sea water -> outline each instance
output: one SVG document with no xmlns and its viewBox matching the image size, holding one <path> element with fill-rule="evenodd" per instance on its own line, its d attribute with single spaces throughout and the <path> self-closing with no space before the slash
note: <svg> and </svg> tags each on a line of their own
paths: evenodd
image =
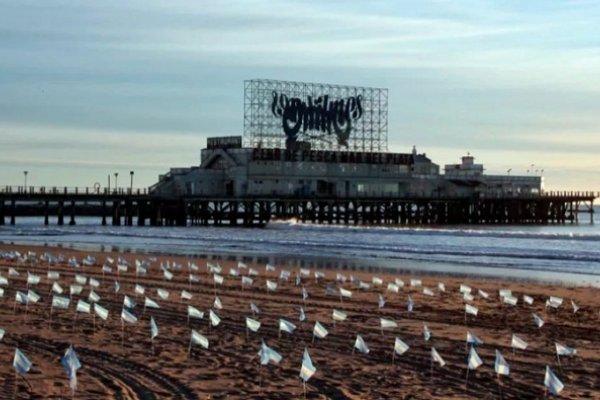
<svg viewBox="0 0 600 400">
<path fill-rule="evenodd" d="M 41 218 L 20 218 L 15 226 L 0 226 L 0 242 L 7 243 L 58 246 L 86 250 L 102 250 L 182 255 L 192 257 L 200 256 L 259 262 L 271 262 L 292 266 L 312 266 L 353 269 L 393 269 L 410 273 L 436 273 L 501 277 L 509 279 L 529 279 L 595 286 L 600 286 L 600 225 L 589 223 L 589 214 L 582 215 L 579 224 L 549 225 L 540 226 L 526 225 L 411 227 L 344 226 L 303 224 L 292 221 L 271 222 L 264 228 L 222 227 L 125 227 L 101 226 L 98 218 L 79 218 L 76 226 L 43 225 Z"/>
</svg>

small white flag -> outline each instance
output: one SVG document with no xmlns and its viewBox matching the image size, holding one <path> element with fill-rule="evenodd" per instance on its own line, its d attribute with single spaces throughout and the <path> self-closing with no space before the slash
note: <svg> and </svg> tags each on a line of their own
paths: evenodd
<svg viewBox="0 0 600 400">
<path fill-rule="evenodd" d="M 385 301 L 385 297 L 384 299 L 383 295 L 379 294 L 378 307 L 380 309 L 384 307 L 386 302 Z"/>
<path fill-rule="evenodd" d="M 222 285 L 224 281 L 224 280 L 223 276 L 220 275 L 215 273 L 213 276 L 213 278 L 215 285 Z"/>
<path fill-rule="evenodd" d="M 339 288 L 340 296 L 346 298 L 351 298 L 352 296 L 352 292 L 349 290 L 343 288 Z"/>
<path fill-rule="evenodd" d="M 223 307 L 222 303 L 219 297 L 217 295 L 213 303 L 213 308 L 218 309 L 216 310 L 221 310 Z"/>
<path fill-rule="evenodd" d="M 306 320 L 306 316 L 304 311 L 302 307 L 300 307 L 299 321 L 302 322 Z"/>
<path fill-rule="evenodd" d="M 321 339 L 325 338 L 329 332 L 317 321 L 316 320 L 313 331 L 313 335 Z"/>
<path fill-rule="evenodd" d="M 544 324 L 544 320 L 537 315 L 538 314 L 533 313 L 532 315 L 535 323 L 538 328 L 541 328 Z"/>
<path fill-rule="evenodd" d="M 192 329 L 191 334 L 191 340 L 192 344 L 199 345 L 205 349 L 209 349 L 209 342 L 207 338 L 203 335 L 196 331 L 196 330 Z"/>
<path fill-rule="evenodd" d="M 136 305 L 135 301 L 131 298 L 129 296 L 125 295 L 124 297 L 124 301 L 123 302 L 124 306 L 131 309 L 135 307 Z"/>
<path fill-rule="evenodd" d="M 465 312 L 466 314 L 470 314 L 476 316 L 477 316 L 478 312 L 478 308 L 474 306 L 469 304 L 465 304 Z"/>
<path fill-rule="evenodd" d="M 463 293 L 463 300 L 466 301 L 472 301 L 474 300 L 474 296 L 470 293 Z"/>
<path fill-rule="evenodd" d="M 83 286 L 76 284 L 71 284 L 70 287 L 70 294 L 73 295 L 77 295 L 81 294 L 83 290 Z"/>
<path fill-rule="evenodd" d="M 158 328 L 155 321 L 153 317 L 151 317 L 150 324 L 151 335 L 151 339 L 153 339 L 158 336 L 159 333 Z"/>
<path fill-rule="evenodd" d="M 527 295 L 523 295 L 523 302 L 529 305 L 532 305 L 534 300 L 532 297 Z"/>
<path fill-rule="evenodd" d="M 276 270 L 276 267 L 271 264 L 266 264 L 265 269 L 267 271 L 268 271 L 272 272 Z"/>
<path fill-rule="evenodd" d="M 554 308 L 558 308 L 562 305 L 563 299 L 559 297 L 551 296 L 550 296 L 546 302 L 546 306 L 550 306 Z"/>
<path fill-rule="evenodd" d="M 367 354 L 369 353 L 369 349 L 361 335 L 357 335 L 354 346 L 355 350 L 356 349 L 362 353 Z"/>
<path fill-rule="evenodd" d="M 408 312 L 412 312 L 414 308 L 414 303 L 411 297 L 409 296 L 408 295 L 407 308 Z"/>
<path fill-rule="evenodd" d="M 18 348 L 16 348 L 14 357 L 13 362 L 13 366 L 19 374 L 23 375 L 27 373 L 31 368 L 32 364 L 25 355 L 25 354 L 21 352 Z"/>
<path fill-rule="evenodd" d="M 191 300 L 192 298 L 192 293 L 189 292 L 185 290 L 182 290 L 181 292 L 181 296 L 180 296 L 182 300 Z"/>
<path fill-rule="evenodd" d="M 405 353 L 409 348 L 409 347 L 405 342 L 400 339 L 396 337 L 395 339 L 394 350 L 396 354 L 401 355 Z"/>
<path fill-rule="evenodd" d="M 446 292 L 445 284 L 441 282 L 437 284 L 438 291 L 442 292 Z"/>
<path fill-rule="evenodd" d="M 269 280 L 266 280 L 266 285 L 267 291 L 276 291 L 277 287 L 277 282 Z"/>
<path fill-rule="evenodd" d="M 52 299 L 52 308 L 68 309 L 70 304 L 70 300 L 68 297 L 64 297 L 56 295 L 54 295 Z"/>
<path fill-rule="evenodd" d="M 248 273 L 249 276 L 255 276 L 255 277 L 259 275 L 259 273 L 256 269 L 252 268 L 249 268 Z"/>
<path fill-rule="evenodd" d="M 91 310 L 91 305 L 88 303 L 80 299 L 77 303 L 76 310 L 78 312 L 84 313 L 88 313 L 89 314 Z"/>
<path fill-rule="evenodd" d="M 209 310 L 209 316 L 211 324 L 214 327 L 218 326 L 221 321 L 220 317 L 215 313 L 211 310 Z"/>
<path fill-rule="evenodd" d="M 292 333 L 293 333 L 296 328 L 296 325 L 295 325 L 289 321 L 288 321 L 284 319 L 280 319 L 279 322 L 279 331 L 283 331 L 291 334 Z"/>
<path fill-rule="evenodd" d="M 470 350 L 468 360 L 468 367 L 471 371 L 477 368 L 481 365 L 482 365 L 482 361 L 478 355 L 475 349 L 475 347 L 471 347 Z"/>
<path fill-rule="evenodd" d="M 88 299 L 91 303 L 95 303 L 99 301 L 100 301 L 100 297 L 97 293 L 92 290 L 91 289 L 88 298 Z"/>
<path fill-rule="evenodd" d="M 399 278 L 395 278 L 394 283 L 395 281 L 395 284 L 400 288 L 402 288 L 406 285 L 405 284 L 403 280 Z"/>
<path fill-rule="evenodd" d="M 173 278 L 173 273 L 165 269 L 164 271 L 163 269 L 163 275 L 165 279 L 171 281 Z"/>
<path fill-rule="evenodd" d="M 424 295 L 432 297 L 435 296 L 434 291 L 429 288 L 425 288 L 427 287 L 423 288 L 423 293 Z"/>
<path fill-rule="evenodd" d="M 37 285 L 40 281 L 40 276 L 33 274 L 28 272 L 27 285 Z"/>
<path fill-rule="evenodd" d="M 396 322 L 395 321 L 383 318 L 380 318 L 380 324 L 382 329 L 389 328 L 397 328 L 398 326 Z"/>
<path fill-rule="evenodd" d="M 577 313 L 580 307 L 572 300 L 571 299 L 571 303 L 573 310 L 574 315 L 576 313 Z"/>
<path fill-rule="evenodd" d="M 28 302 L 31 303 L 37 303 L 40 299 L 41 297 L 34 291 L 30 289 L 27 294 Z"/>
<path fill-rule="evenodd" d="M 383 284 L 383 280 L 381 278 L 377 277 L 372 277 L 372 284 L 375 286 L 381 286 Z"/>
<path fill-rule="evenodd" d="M 489 296 L 490 295 L 486 292 L 480 289 L 478 289 L 478 295 L 482 298 L 487 299 Z"/>
<path fill-rule="evenodd" d="M 137 322 L 137 317 L 127 310 L 128 309 L 123 308 L 122 311 L 121 316 L 121 320 L 125 322 L 133 324 Z"/>
<path fill-rule="evenodd" d="M 469 293 L 470 294 L 472 290 L 472 288 L 466 285 L 462 284 L 460 284 L 460 286 L 459 290 L 461 294 Z"/>
<path fill-rule="evenodd" d="M 544 380 L 544 384 L 550 391 L 553 395 L 557 396 L 564 388 L 563 383 L 558 379 L 549 366 L 546 366 L 546 370 Z"/>
<path fill-rule="evenodd" d="M 564 345 L 557 342 L 555 344 L 557 356 L 572 356 L 576 354 L 576 349 Z"/>
<path fill-rule="evenodd" d="M 528 345 L 529 344 L 519 337 L 517 335 L 513 334 L 512 336 L 511 347 L 512 347 L 516 349 L 525 350 L 527 347 Z"/>
<path fill-rule="evenodd" d="M 99 316 L 102 320 L 107 320 L 109 312 L 108 310 L 97 303 L 94 303 L 94 310 L 95 314 Z"/>
<path fill-rule="evenodd" d="M 258 321 L 249 317 L 246 317 L 246 328 L 252 331 L 253 332 L 257 332 L 259 329 L 261 325 L 262 324 Z"/>
<path fill-rule="evenodd" d="M 446 364 L 443 358 L 442 358 L 434 347 L 432 347 L 431 350 L 431 356 L 432 362 L 436 362 L 442 367 Z"/>
<path fill-rule="evenodd" d="M 467 331 L 467 337 L 466 342 L 469 344 L 474 345 L 472 346 L 482 345 L 483 343 L 477 336 L 473 334 L 469 331 Z"/>
<path fill-rule="evenodd" d="M 343 321 L 347 318 L 347 314 L 341 311 L 334 309 L 332 313 L 332 317 L 334 321 L 342 322 Z"/>
<path fill-rule="evenodd" d="M 300 378 L 304 380 L 304 382 L 307 382 L 312 376 L 316 371 L 316 369 L 313 364 L 308 352 L 306 348 L 305 348 L 303 356 L 303 360 L 302 362 L 300 374 Z"/>
<path fill-rule="evenodd" d="M 426 324 L 423 324 L 424 334 L 424 339 L 425 341 L 429 341 L 431 337 L 431 332 L 428 328 Z"/>
<path fill-rule="evenodd" d="M 500 289 L 499 292 L 499 297 L 513 296 L 512 295 L 512 290 L 508 289 Z"/>
<path fill-rule="evenodd" d="M 188 317 L 198 319 L 203 319 L 204 315 L 204 313 L 196 308 L 190 305 L 188 305 L 187 312 Z"/>
<path fill-rule="evenodd" d="M 53 282 L 52 289 L 53 292 L 57 294 L 61 294 L 63 293 L 63 289 L 58 282 Z"/>
<path fill-rule="evenodd" d="M 75 277 L 75 282 L 80 285 L 86 285 L 87 281 L 87 277 L 84 277 L 86 276 L 76 274 Z"/>
<path fill-rule="evenodd" d="M 503 299 L 503 303 L 508 305 L 515 306 L 517 305 L 518 299 L 517 297 L 513 296 L 505 296 L 501 299 Z"/>
<path fill-rule="evenodd" d="M 258 353 L 262 365 L 266 365 L 270 363 L 277 364 L 281 361 L 282 357 L 278 352 L 266 345 L 263 339 L 261 349 Z"/>
<path fill-rule="evenodd" d="M 137 295 L 144 295 L 145 291 L 145 289 L 142 285 L 136 284 L 135 287 L 134 291 L 136 294 Z"/>
<path fill-rule="evenodd" d="M 159 304 L 155 301 L 147 297 L 145 297 L 144 303 L 144 307 L 147 308 L 151 308 L 158 309 L 160 308 Z"/>
<path fill-rule="evenodd" d="M 50 280 L 58 280 L 60 277 L 60 273 L 56 271 L 48 271 L 47 274 L 47 279 Z"/>
<path fill-rule="evenodd" d="M 100 282 L 97 279 L 93 278 L 89 278 L 89 285 L 92 287 L 98 288 L 100 286 Z"/>
<path fill-rule="evenodd" d="M 410 286 L 413 287 L 418 287 L 422 285 L 422 281 L 419 279 L 411 279 L 410 282 Z"/>
<path fill-rule="evenodd" d="M 242 286 L 251 286 L 253 283 L 253 279 L 247 276 L 243 276 L 242 279 Z"/>
<path fill-rule="evenodd" d="M 507 376 L 509 375 L 510 369 L 509 365 L 498 350 L 496 350 L 495 371 L 498 375 L 503 375 Z"/>
<path fill-rule="evenodd" d="M 395 293 L 399 293 L 399 286 L 394 283 L 390 282 L 387 287 L 387 291 Z"/>
<path fill-rule="evenodd" d="M 169 291 L 168 291 L 164 289 L 158 288 L 157 291 L 158 296 L 163 300 L 167 300 L 169 296 Z"/>
</svg>

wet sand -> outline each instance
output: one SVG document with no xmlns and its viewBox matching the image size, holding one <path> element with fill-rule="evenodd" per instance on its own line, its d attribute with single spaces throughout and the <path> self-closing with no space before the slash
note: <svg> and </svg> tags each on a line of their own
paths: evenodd
<svg viewBox="0 0 600 400">
<path fill-rule="evenodd" d="M 264 265 L 247 265 L 259 271 L 253 285 L 242 290 L 240 277 L 229 276 L 229 269 L 237 267 L 237 262 L 219 261 L 226 281 L 215 288 L 224 308 L 215 311 L 222 319 L 220 326 L 209 328 L 207 311 L 213 306 L 215 291 L 212 275 L 207 272 L 206 260 L 181 257 L 157 257 L 145 275 L 136 278 L 134 260 L 148 260 L 148 255 L 122 254 L 130 264 L 128 271 L 116 277 L 116 267 L 103 277 L 101 266 L 108 255 L 116 260 L 119 254 L 86 252 L 47 247 L 1 245 L 0 251 L 31 251 L 81 259 L 89 253 L 98 259 L 95 266 L 74 268 L 65 263 L 50 266 L 45 262 L 0 261 L 0 274 L 10 280 L 0 301 L 0 327 L 7 331 L 0 344 L 0 398 L 39 399 L 70 398 L 69 382 L 59 360 L 71 342 L 82 362 L 75 399 L 150 399 L 263 398 L 286 399 L 303 397 L 303 388 L 298 376 L 305 346 L 308 350 L 318 371 L 307 383 L 307 398 L 396 399 L 452 398 L 457 399 L 543 399 L 545 365 L 550 365 L 565 386 L 560 398 L 600 398 L 600 291 L 596 288 L 555 286 L 524 282 L 412 274 L 370 273 L 363 271 L 338 271 L 370 283 L 374 274 L 385 283 L 363 290 L 348 281 L 340 286 L 353 291 L 350 300 L 326 292 L 327 284 L 336 284 L 336 270 L 323 270 L 326 279 L 304 278 L 303 283 L 310 296 L 303 305 L 301 287 L 294 284 L 297 268 L 280 267 L 274 272 L 266 272 Z M 88 300 L 89 286 L 78 296 L 74 296 L 69 310 L 51 310 L 51 283 L 47 279 L 47 270 L 60 272 L 59 284 L 67 291 L 76 274 L 97 278 L 102 284 L 95 290 L 101 297 L 99 303 L 111 312 L 106 322 L 90 314 L 74 313 L 77 298 Z M 467 363 L 465 340 L 468 329 L 485 343 L 477 348 L 484 365 L 471 372 L 466 385 Z M 39 284 L 31 287 L 43 297 L 40 302 L 27 306 L 15 303 L 15 290 L 26 291 L 27 271 L 42 276 Z M 260 367 L 257 355 L 261 338 L 284 357 L 280 364 Z M 120 317 L 124 293 L 136 299 L 138 324 L 122 326 Z M 24 379 L 15 375 L 12 362 L 16 345 L 26 354 L 34 366 Z M 463 298 L 459 292 L 461 282 L 473 287 L 478 315 L 465 318 Z M 498 379 L 494 371 L 495 349 L 499 349 L 511 367 L 511 376 Z M 211 346 L 207 351 L 196 345 L 188 358 L 191 327 L 208 337 Z M 254 302 L 262 312 L 253 317 L 262 323 L 258 332 L 246 334 L 245 317 L 252 316 L 249 303 Z M 145 286 L 146 295 L 161 305 L 161 309 L 143 309 L 144 296 L 135 296 L 135 282 Z M 497 290 L 502 288 L 508 288 L 520 299 L 517 306 L 501 305 Z M 267 293 L 265 279 L 277 280 L 282 268 L 292 272 L 289 282 L 280 281 L 276 291 Z M 556 341 L 577 349 L 576 357 L 561 357 L 559 366 L 555 351 Z M 410 344 L 410 349 L 391 364 L 395 336 Z M 169 282 L 158 267 L 166 260 L 182 264 Z M 294 333 L 278 335 L 278 318 L 285 318 L 298 326 Z M 371 350 L 367 355 L 351 352 L 357 333 L 361 335 Z M 513 332 L 529 343 L 529 348 L 513 353 L 510 341 Z M 328 337 L 312 341 L 312 329 L 318 319 L 329 331 Z M 205 312 L 204 320 L 187 321 L 187 303 Z M 188 259 L 199 266 L 200 282 L 189 285 Z M 430 347 L 435 347 L 448 364 L 431 368 Z M 160 330 L 152 353 L 149 318 L 153 316 Z M 401 277 L 406 284 L 397 294 L 386 290 L 387 283 Z M 544 306 L 549 295 L 565 298 L 558 310 Z M 331 313 L 334 308 L 348 313 L 347 320 L 333 325 Z M 397 322 L 399 328 L 380 330 L 381 317 Z M 546 321 L 541 330 L 533 323 L 532 313 L 536 313 Z M 163 300 L 156 294 L 157 287 L 170 291 L 169 300 Z M 194 294 L 189 302 L 179 299 L 182 288 Z M 428 326 L 433 335 L 429 341 L 423 339 L 423 322 Z M 410 278 L 422 278 L 422 287 L 409 287 Z M 522 303 L 523 293 L 535 298 L 532 306 Z M 416 306 L 409 314 L 406 303 L 410 294 Z M 305 308 L 307 322 L 298 321 L 300 306 Z M 387 304 L 379 310 L 378 294 L 384 294 Z M 489 293 L 488 300 L 476 295 L 479 288 Z M 434 297 L 423 295 L 424 286 L 433 289 Z M 114 279 L 120 281 L 121 292 L 114 294 Z M 10 266 L 21 272 L 19 276 L 8 276 Z M 438 292 L 437 282 L 445 283 L 446 293 Z M 571 299 L 581 307 L 575 314 L 571 306 Z"/>
</svg>

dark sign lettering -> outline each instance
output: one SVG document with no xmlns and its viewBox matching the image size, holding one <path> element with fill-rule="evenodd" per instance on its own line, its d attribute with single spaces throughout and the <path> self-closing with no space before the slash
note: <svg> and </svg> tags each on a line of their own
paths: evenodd
<svg viewBox="0 0 600 400">
<path fill-rule="evenodd" d="M 309 131 L 316 131 L 325 134 L 319 139 L 323 139 L 325 135 L 335 135 L 339 144 L 348 147 L 348 139 L 351 134 L 352 122 L 362 117 L 363 111 L 361 101 L 363 96 L 359 95 L 337 100 L 331 101 L 328 95 L 320 96 L 313 100 L 312 96 L 307 96 L 307 100 L 303 101 L 299 98 L 289 98 L 284 94 L 279 94 L 273 90 L 272 112 L 275 116 L 281 117 L 283 130 L 287 137 L 286 143 L 287 147 L 296 142 L 299 134 Z"/>
</svg>

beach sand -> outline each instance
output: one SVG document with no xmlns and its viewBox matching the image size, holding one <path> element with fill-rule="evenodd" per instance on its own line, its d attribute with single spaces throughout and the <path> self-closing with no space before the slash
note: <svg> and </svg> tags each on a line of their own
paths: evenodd
<svg viewBox="0 0 600 400">
<path fill-rule="evenodd" d="M 397 399 L 525 399 L 544 398 L 544 368 L 549 365 L 566 387 L 559 397 L 575 399 L 600 398 L 600 291 L 595 288 L 554 286 L 525 282 L 412 274 L 404 275 L 358 271 L 338 271 L 370 283 L 373 275 L 380 277 L 385 285 L 363 290 L 347 281 L 343 286 L 354 294 L 341 303 L 339 297 L 326 292 L 327 283 L 335 284 L 336 270 L 323 270 L 326 279 L 316 282 L 313 275 L 302 280 L 310 297 L 303 306 L 301 288 L 293 283 L 297 268 L 279 266 L 276 272 L 266 272 L 263 265 L 247 265 L 260 271 L 252 286 L 241 290 L 241 279 L 229 276 L 229 269 L 237 266 L 237 262 L 217 261 L 223 268 L 224 284 L 215 288 L 224 308 L 215 311 L 222 319 L 220 326 L 208 328 L 208 312 L 215 298 L 213 279 L 207 272 L 206 259 L 157 256 L 146 276 L 135 278 L 134 259 L 147 260 L 149 255 L 121 254 L 131 264 L 127 273 L 101 275 L 101 265 L 109 255 L 116 260 L 120 254 L 84 252 L 60 248 L 2 245 L 0 251 L 18 250 L 78 257 L 80 261 L 87 253 L 96 256 L 99 266 L 74 268 L 64 264 L 49 266 L 46 262 L 28 263 L 0 260 L 0 274 L 10 280 L 0 301 L 0 327 L 7 331 L 0 344 L 0 398 L 39 399 L 70 398 L 69 382 L 59 360 L 70 342 L 81 360 L 75 399 L 112 399 L 303 398 L 303 386 L 298 377 L 304 351 L 307 347 L 317 371 L 307 384 L 306 398 Z M 74 302 L 68 310 L 54 310 L 50 319 L 51 283 L 47 279 L 47 269 L 60 272 L 59 284 L 67 291 L 76 273 L 101 280 L 99 303 L 111 311 L 107 322 L 95 318 L 95 330 L 92 314 L 74 313 Z M 141 320 L 123 330 L 120 318 L 124 293 L 134 298 L 135 281 L 146 288 L 146 295 L 160 304 L 161 308 L 143 310 L 143 296 L 136 296 L 138 305 L 133 311 Z M 26 291 L 27 271 L 41 276 L 41 283 L 32 287 L 43 299 L 37 304 L 15 306 L 15 290 Z M 476 348 L 484 364 L 467 375 L 467 328 L 485 343 Z M 260 366 L 257 355 L 262 339 L 284 357 L 279 365 Z M 11 364 L 17 345 L 34 365 L 25 378 L 17 377 Z M 464 303 L 458 287 L 463 283 L 473 287 L 478 315 L 465 318 Z M 500 350 L 510 366 L 510 376 L 498 380 L 494 370 L 495 350 Z M 208 351 L 196 345 L 188 358 L 191 327 L 208 337 L 210 344 Z M 258 332 L 246 334 L 245 317 L 252 316 L 249 303 L 254 302 L 262 312 L 253 317 L 262 323 Z M 276 280 L 282 268 L 291 271 L 290 282 L 280 282 L 275 292 L 266 293 L 265 279 Z M 159 268 L 161 260 L 182 263 L 171 282 L 166 280 Z M 520 299 L 517 306 L 501 305 L 497 291 L 505 287 Z M 393 345 L 397 336 L 410 345 L 410 349 L 392 362 Z M 556 358 L 555 341 L 577 349 L 577 356 Z M 298 326 L 294 333 L 278 335 L 278 318 L 285 318 Z M 188 284 L 188 259 L 199 266 L 200 283 Z M 188 303 L 205 312 L 205 319 L 188 322 L 186 311 Z M 513 332 L 529 343 L 529 348 L 513 353 L 510 345 Z M 312 329 L 318 319 L 329 331 L 328 337 L 312 341 Z M 357 333 L 361 335 L 371 350 L 368 354 L 352 353 Z M 401 278 L 407 285 L 397 293 L 386 291 L 387 282 Z M 430 353 L 432 345 L 446 361 L 446 366 L 431 365 Z M 159 331 L 152 353 L 149 317 L 155 318 Z M 549 295 L 565 298 L 558 310 L 544 306 Z M 345 322 L 332 323 L 332 309 L 344 310 L 349 316 Z M 396 321 L 399 328 L 380 330 L 380 317 Z M 156 288 L 168 289 L 170 296 L 166 302 L 158 297 Z M 533 323 L 532 312 L 546 321 L 541 330 Z M 191 301 L 180 301 L 181 289 L 192 291 Z M 410 278 L 422 278 L 423 287 L 409 287 Z M 427 343 L 423 337 L 424 322 L 433 334 Z M 413 313 L 406 311 L 408 294 L 415 302 Z M 300 306 L 305 308 L 307 322 L 298 321 Z M 533 305 L 523 304 L 522 294 L 534 297 Z M 385 295 L 385 307 L 378 309 L 378 294 Z M 424 296 L 423 286 L 433 289 L 435 297 Z M 489 293 L 488 300 L 476 295 L 479 288 Z M 114 279 L 121 284 L 120 294 L 114 295 Z M 9 266 L 21 272 L 19 276 L 8 276 Z M 445 294 L 437 290 L 438 281 L 446 284 Z M 581 307 L 575 314 L 571 306 L 571 299 Z M 88 300 L 88 285 L 79 297 Z"/>
</svg>

